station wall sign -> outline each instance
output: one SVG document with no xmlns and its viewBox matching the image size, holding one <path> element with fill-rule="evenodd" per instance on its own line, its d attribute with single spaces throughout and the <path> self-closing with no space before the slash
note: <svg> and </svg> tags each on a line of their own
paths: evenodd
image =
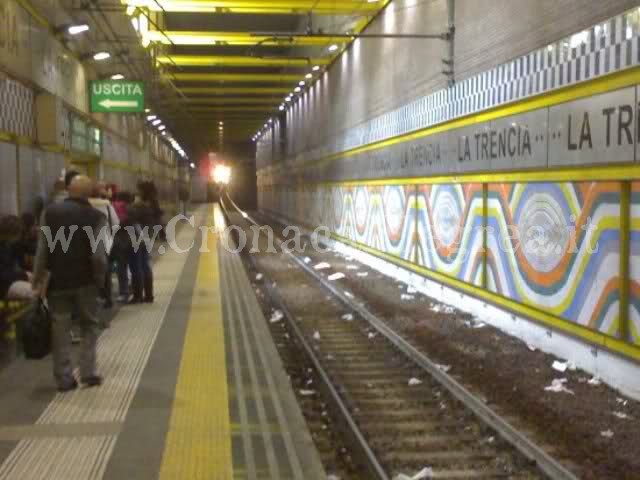
<svg viewBox="0 0 640 480">
<path fill-rule="evenodd" d="M 142 82 L 132 81 L 100 80 L 90 82 L 90 104 L 92 113 L 142 113 L 144 110 L 145 100 L 144 85 Z"/>
<path fill-rule="evenodd" d="M 567 166 L 620 164 L 640 161 L 640 152 L 635 153 L 640 140 L 640 105 L 636 99 L 640 98 L 635 86 L 623 89 L 528 112 L 509 116 L 391 144 L 384 148 L 367 150 L 352 155 L 306 167 L 301 171 L 305 181 L 332 181 L 401 178 L 481 172 L 553 168 Z"/>
</svg>

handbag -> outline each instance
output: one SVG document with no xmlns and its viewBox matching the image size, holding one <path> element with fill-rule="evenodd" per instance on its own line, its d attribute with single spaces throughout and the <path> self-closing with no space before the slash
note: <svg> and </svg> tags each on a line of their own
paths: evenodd
<svg viewBox="0 0 640 480">
<path fill-rule="evenodd" d="M 51 351 L 52 343 L 51 339 L 52 319 L 49 310 L 41 298 L 35 302 L 32 309 L 23 317 L 22 338 L 23 350 L 26 358 L 33 359 L 41 359 L 48 355 Z"/>
</svg>

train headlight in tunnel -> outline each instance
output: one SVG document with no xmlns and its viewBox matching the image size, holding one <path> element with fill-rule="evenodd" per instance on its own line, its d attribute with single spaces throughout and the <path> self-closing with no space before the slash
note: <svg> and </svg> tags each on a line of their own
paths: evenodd
<svg viewBox="0 0 640 480">
<path fill-rule="evenodd" d="M 214 168 L 212 175 L 214 182 L 219 184 L 226 185 L 230 184 L 231 176 L 231 169 L 229 166 L 218 164 Z"/>
</svg>

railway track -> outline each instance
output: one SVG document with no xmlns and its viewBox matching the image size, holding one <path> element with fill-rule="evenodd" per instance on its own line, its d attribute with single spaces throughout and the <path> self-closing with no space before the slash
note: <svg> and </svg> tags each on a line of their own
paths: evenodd
<svg viewBox="0 0 640 480">
<path fill-rule="evenodd" d="M 446 373 L 446 368 L 433 363 L 390 329 L 347 293 L 338 288 L 293 253 L 283 253 L 284 259 L 272 253 L 245 255 L 254 270 L 264 275 L 263 284 L 271 301 L 283 315 L 282 329 L 295 336 L 319 376 L 318 387 L 328 402 L 334 422 L 341 430 L 357 460 L 367 471 L 365 478 L 390 479 L 402 474 L 410 478 L 422 471 L 425 478 L 450 479 L 576 479 L 574 475 L 471 394 Z M 228 198 L 223 204 L 227 217 L 250 234 L 249 226 L 259 224 L 242 211 Z"/>
</svg>

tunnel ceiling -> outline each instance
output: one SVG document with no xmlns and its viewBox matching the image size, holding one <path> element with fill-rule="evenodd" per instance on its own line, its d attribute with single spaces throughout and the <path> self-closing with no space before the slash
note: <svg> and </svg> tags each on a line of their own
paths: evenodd
<svg viewBox="0 0 640 480">
<path fill-rule="evenodd" d="M 130 75 L 143 76 L 149 85 L 150 106 L 154 114 L 162 116 L 174 135 L 188 151 L 217 150 L 231 143 L 248 142 L 269 119 L 279 114 L 296 100 L 298 94 L 293 90 L 304 80 L 303 90 L 313 84 L 333 60 L 354 39 L 345 34 L 359 33 L 391 0 L 68 0 L 76 4 L 75 12 L 97 15 L 97 11 L 107 17 L 119 42 L 127 45 L 126 56 L 120 56 L 119 61 L 129 65 Z M 326 34 L 341 34 L 346 36 L 332 38 Z M 290 103 L 284 99 L 293 93 Z"/>
</svg>

